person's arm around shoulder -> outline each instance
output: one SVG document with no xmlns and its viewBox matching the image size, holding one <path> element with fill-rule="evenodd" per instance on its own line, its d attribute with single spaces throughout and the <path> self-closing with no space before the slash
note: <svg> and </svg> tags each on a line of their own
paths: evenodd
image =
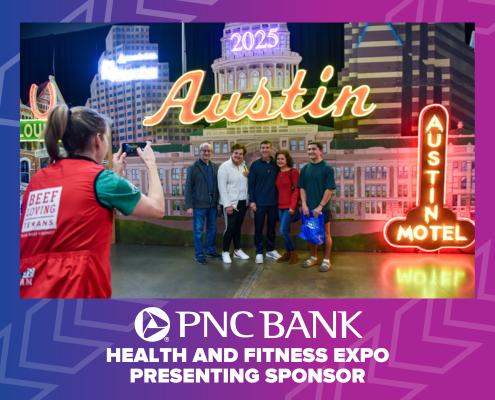
<svg viewBox="0 0 495 400">
<path fill-rule="evenodd" d="M 192 196 L 193 184 L 193 180 L 192 176 L 194 167 L 194 163 L 188 168 L 186 180 L 185 195 L 185 205 L 187 212 L 188 217 L 193 217 Z"/>
<path fill-rule="evenodd" d="M 143 151 L 138 147 L 137 151 L 139 156 L 146 166 L 148 170 L 149 180 L 149 196 L 142 195 L 130 216 L 145 218 L 162 218 L 165 211 L 165 206 L 164 195 L 160 181 L 153 151 L 151 148 L 151 142 L 148 142 Z"/>
</svg>

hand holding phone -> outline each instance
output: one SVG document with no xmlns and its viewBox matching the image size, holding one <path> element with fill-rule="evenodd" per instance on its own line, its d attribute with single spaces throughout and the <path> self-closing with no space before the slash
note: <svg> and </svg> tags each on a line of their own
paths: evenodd
<svg viewBox="0 0 495 400">
<path fill-rule="evenodd" d="M 151 147 L 151 141 L 147 141 L 145 146 L 144 149 L 138 148 L 137 151 L 138 155 L 141 159 L 146 165 L 148 169 L 153 168 L 157 169 L 156 168 L 155 156 L 153 151 Z"/>
<path fill-rule="evenodd" d="M 127 157 L 137 157 L 138 155 L 137 149 L 139 148 L 143 151 L 147 144 L 147 142 L 137 142 L 135 143 L 122 143 L 122 153 L 126 153 Z"/>
<path fill-rule="evenodd" d="M 114 154 L 113 155 L 113 167 L 114 173 L 115 173 L 124 178 L 126 177 L 125 174 L 125 163 L 126 153 L 123 152 L 121 147 L 118 152 Z"/>
</svg>

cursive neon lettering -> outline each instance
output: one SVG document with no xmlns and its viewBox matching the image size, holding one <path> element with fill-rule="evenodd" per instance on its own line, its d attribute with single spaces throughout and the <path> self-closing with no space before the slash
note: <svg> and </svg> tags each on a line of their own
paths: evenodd
<svg viewBox="0 0 495 400">
<path fill-rule="evenodd" d="M 264 121 L 274 119 L 280 116 L 286 119 L 294 119 L 308 113 L 315 119 L 330 114 L 334 117 L 342 116 L 348 104 L 354 101 L 350 112 L 357 117 L 362 117 L 370 114 L 376 108 L 376 104 L 365 105 L 370 92 L 369 86 L 363 85 L 354 89 L 350 86 L 345 86 L 334 103 L 324 109 L 321 104 L 327 92 L 326 86 L 318 88 L 317 94 L 309 105 L 299 110 L 295 110 L 295 102 L 298 96 L 306 94 L 307 90 L 300 87 L 307 71 L 299 69 L 290 88 L 281 92 L 285 98 L 281 107 L 271 113 L 272 99 L 270 91 L 266 88 L 267 78 L 262 78 L 255 94 L 245 110 L 238 113 L 237 107 L 242 94 L 238 92 L 233 93 L 225 110 L 219 114 L 217 111 L 223 95 L 219 94 L 213 95 L 207 108 L 198 114 L 194 111 L 205 76 L 205 72 L 197 70 L 188 72 L 176 81 L 169 94 L 158 111 L 154 115 L 145 117 L 142 123 L 146 126 L 158 125 L 168 113 L 170 108 L 177 107 L 182 109 L 179 117 L 182 124 L 193 124 L 204 118 L 209 123 L 216 123 L 223 119 L 233 122 L 237 122 L 246 117 L 254 121 Z M 334 75 L 332 66 L 327 66 L 321 76 L 327 81 Z M 177 98 L 182 88 L 189 84 L 187 96 L 182 99 Z M 256 109 L 258 102 L 262 102 L 261 108 Z"/>
</svg>

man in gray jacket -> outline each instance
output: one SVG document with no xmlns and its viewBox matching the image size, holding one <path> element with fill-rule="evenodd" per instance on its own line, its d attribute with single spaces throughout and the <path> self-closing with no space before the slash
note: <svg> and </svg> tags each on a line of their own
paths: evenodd
<svg viewBox="0 0 495 400">
<path fill-rule="evenodd" d="M 196 253 L 195 254 L 195 260 L 202 265 L 206 264 L 205 254 L 203 250 L 203 229 L 206 219 L 206 257 L 217 259 L 222 259 L 222 256 L 215 251 L 216 225 L 216 217 L 219 195 L 217 179 L 218 169 L 218 165 L 210 161 L 212 146 L 208 143 L 204 143 L 200 145 L 200 158 L 196 161 L 188 168 L 185 192 L 185 204 L 188 216 L 193 218 L 193 234 Z"/>
</svg>

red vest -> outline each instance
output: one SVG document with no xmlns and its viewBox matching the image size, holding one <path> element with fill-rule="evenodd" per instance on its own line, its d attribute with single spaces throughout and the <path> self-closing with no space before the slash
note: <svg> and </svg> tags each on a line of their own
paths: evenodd
<svg viewBox="0 0 495 400">
<path fill-rule="evenodd" d="M 63 159 L 39 171 L 32 179 L 23 198 L 23 209 L 21 218 L 20 259 L 20 298 L 109 298 L 111 294 L 110 248 L 112 232 L 113 210 L 107 209 L 98 203 L 95 193 L 95 183 L 97 176 L 105 169 L 100 165 L 88 159 Z"/>
</svg>

